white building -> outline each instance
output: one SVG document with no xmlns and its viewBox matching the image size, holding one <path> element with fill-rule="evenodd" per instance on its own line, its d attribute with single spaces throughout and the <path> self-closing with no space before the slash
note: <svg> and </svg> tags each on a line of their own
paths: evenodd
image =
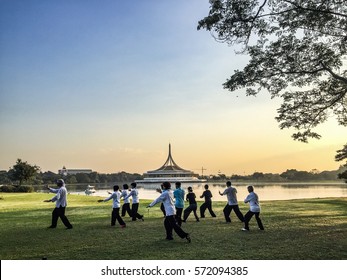
<svg viewBox="0 0 347 280">
<path fill-rule="evenodd" d="M 63 168 L 59 170 L 58 169 L 58 174 L 65 176 L 70 175 L 75 175 L 79 173 L 89 174 L 93 172 L 92 169 L 67 169 L 64 165 Z"/>
</svg>

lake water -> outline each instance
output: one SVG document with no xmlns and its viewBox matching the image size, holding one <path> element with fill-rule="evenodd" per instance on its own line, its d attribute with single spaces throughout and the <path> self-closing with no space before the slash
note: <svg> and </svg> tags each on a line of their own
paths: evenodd
<svg viewBox="0 0 347 280">
<path fill-rule="evenodd" d="M 254 183 L 252 184 L 261 201 L 270 200 L 285 200 L 292 199 L 315 198 L 338 197 L 347 197 L 347 184 L 342 182 L 337 182 L 335 183 L 284 183 Z M 140 199 L 155 199 L 160 195 L 154 190 L 159 187 L 159 184 L 148 184 L 138 187 Z M 213 201 L 226 201 L 226 197 L 218 195 L 220 190 L 222 192 L 226 188 L 225 183 L 216 183 L 208 182 L 209 188 L 213 195 Z M 94 185 L 96 192 L 91 195 L 95 196 L 108 197 L 108 191 L 112 191 L 112 184 L 108 185 Z M 248 195 L 247 186 L 250 184 L 244 183 L 232 183 L 237 189 L 238 200 L 241 201 Z M 197 197 L 197 200 L 204 200 L 199 198 L 204 190 L 204 185 L 207 183 L 202 183 L 198 184 L 182 184 L 183 189 L 187 192 L 187 187 L 192 186 L 193 190 Z M 67 185 L 68 191 L 70 193 L 81 195 L 85 195 L 84 191 L 88 186 L 72 186 Z M 118 186 L 123 186 L 120 182 Z M 175 189 L 173 184 L 173 189 Z"/>
</svg>

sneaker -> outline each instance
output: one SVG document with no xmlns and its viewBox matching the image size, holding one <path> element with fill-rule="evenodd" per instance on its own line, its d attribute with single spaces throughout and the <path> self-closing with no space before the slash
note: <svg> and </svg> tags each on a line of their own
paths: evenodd
<svg viewBox="0 0 347 280">
<path fill-rule="evenodd" d="M 189 243 L 191 243 L 191 239 L 189 234 L 187 234 L 186 239 L 188 242 Z"/>
<path fill-rule="evenodd" d="M 249 231 L 249 229 L 243 228 L 240 230 L 245 231 Z"/>
<path fill-rule="evenodd" d="M 65 229 L 72 229 L 74 227 L 72 226 L 68 227 Z"/>
<path fill-rule="evenodd" d="M 171 237 L 168 237 L 165 239 L 170 241 L 174 239 Z"/>
<path fill-rule="evenodd" d="M 121 228 L 125 228 L 126 227 L 125 223 L 124 225 L 121 225 Z"/>
</svg>

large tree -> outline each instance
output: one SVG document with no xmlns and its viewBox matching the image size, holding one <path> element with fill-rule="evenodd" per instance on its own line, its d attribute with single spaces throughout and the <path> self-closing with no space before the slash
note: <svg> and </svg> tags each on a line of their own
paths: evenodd
<svg viewBox="0 0 347 280">
<path fill-rule="evenodd" d="M 232 76 L 224 83 L 224 88 L 234 91 L 244 88 L 247 95 L 256 95 L 265 88 L 274 97 L 281 97 L 283 101 L 278 111 L 277 120 L 281 128 L 293 128 L 297 131 L 293 135 L 294 139 L 307 142 L 309 138 L 321 138 L 319 134 L 312 130 L 318 125 L 326 121 L 328 117 L 335 116 L 340 126 L 347 126 L 347 74 L 346 65 L 347 43 L 347 4 L 345 0 L 210 0 L 210 10 L 208 16 L 198 22 L 198 29 L 203 28 L 210 31 L 216 40 L 241 47 L 238 52 L 249 55 L 249 61 L 243 70 L 236 70 Z"/>
<path fill-rule="evenodd" d="M 35 177 L 40 169 L 38 166 L 28 164 L 25 160 L 25 162 L 20 159 L 17 159 L 17 161 L 15 165 L 9 170 L 8 175 L 11 180 L 18 182 L 18 186 L 21 186 L 23 182 L 27 181 Z"/>
</svg>

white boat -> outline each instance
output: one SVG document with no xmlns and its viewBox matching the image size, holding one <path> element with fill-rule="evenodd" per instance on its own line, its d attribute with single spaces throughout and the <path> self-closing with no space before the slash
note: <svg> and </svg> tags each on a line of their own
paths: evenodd
<svg viewBox="0 0 347 280">
<path fill-rule="evenodd" d="M 91 195 L 96 192 L 95 187 L 93 186 L 88 185 L 86 190 L 85 191 L 86 196 L 87 195 Z"/>
</svg>

